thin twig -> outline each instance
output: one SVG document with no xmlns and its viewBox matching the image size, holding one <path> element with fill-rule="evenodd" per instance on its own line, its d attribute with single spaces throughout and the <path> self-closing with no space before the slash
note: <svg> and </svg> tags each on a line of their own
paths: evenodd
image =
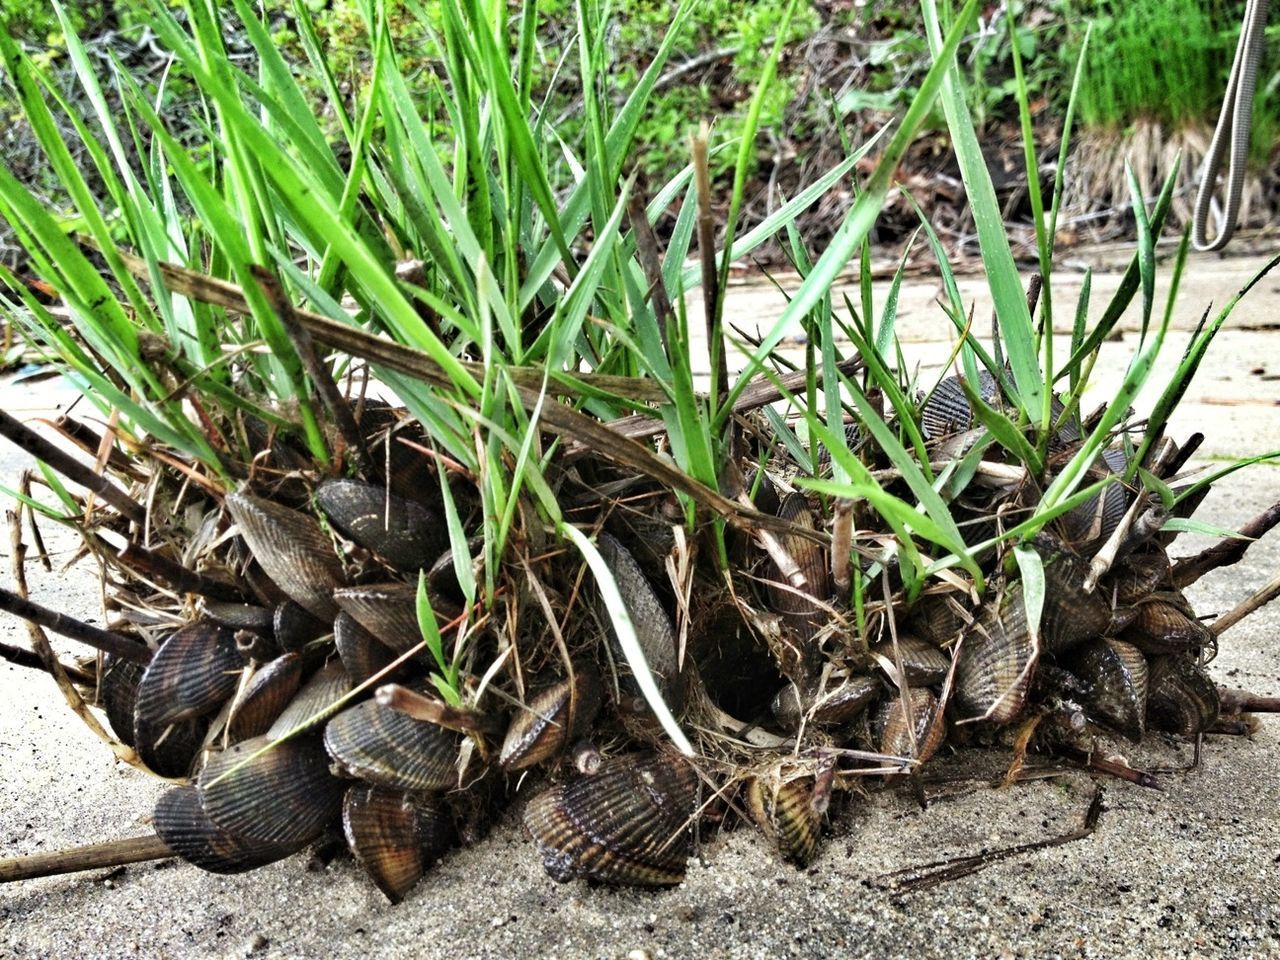
<svg viewBox="0 0 1280 960">
<path fill-rule="evenodd" d="M 150 835 L 93 844 L 54 852 L 0 859 L 0 884 L 87 870 L 112 868 L 129 864 L 170 858 L 176 855 L 158 836 Z"/>
<path fill-rule="evenodd" d="M 66 637 L 81 642 L 115 656 L 143 664 L 150 662 L 153 653 L 145 645 L 131 640 L 126 636 L 96 627 L 23 598 L 8 589 L 0 587 L 0 609 Z"/>
<path fill-rule="evenodd" d="M 1226 614 L 1218 618 L 1209 628 L 1214 637 L 1218 638 L 1228 629 L 1276 597 L 1280 595 L 1280 575 L 1277 575 L 1252 595 Z"/>
<path fill-rule="evenodd" d="M 649 296 L 653 307 L 664 352 L 669 352 L 669 328 L 676 317 L 667 294 L 662 272 L 661 255 L 657 238 L 648 220 L 644 199 L 637 190 L 630 198 L 628 211 L 636 244 L 636 250 L 649 287 Z"/>
</svg>

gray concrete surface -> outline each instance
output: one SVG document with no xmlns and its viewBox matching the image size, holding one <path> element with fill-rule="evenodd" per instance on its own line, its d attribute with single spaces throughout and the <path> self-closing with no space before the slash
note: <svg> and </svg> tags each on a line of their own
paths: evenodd
<svg viewBox="0 0 1280 960">
<path fill-rule="evenodd" d="M 1161 792 L 1103 779 L 1105 810 L 1092 837 L 1000 861 L 972 876 L 917 893 L 896 892 L 881 878 L 901 868 L 1052 837 L 1075 829 L 1093 794 L 1096 780 L 1077 772 L 997 791 L 979 783 L 937 789 L 926 811 L 901 792 L 878 790 L 845 805 L 817 862 L 806 872 L 781 864 L 749 830 L 707 839 L 682 886 L 660 893 L 553 884 L 510 814 L 485 843 L 449 854 L 399 907 L 390 907 L 349 858 L 310 873 L 302 855 L 241 877 L 218 877 L 172 862 L 0 886 L 0 957 L 829 957 L 1280 957 L 1280 720 L 1267 718 L 1254 738 L 1208 737 L 1200 768 L 1164 773 Z M 122 765 L 64 708 L 48 678 L 0 663 L 0 855 L 23 854 L 140 833 L 160 784 Z M 1178 434 L 1202 428 L 1210 457 L 1251 454 L 1279 447 L 1280 337 L 1265 330 L 1277 317 L 1277 282 L 1273 281 L 1248 304 L 1217 345 L 1176 424 Z M 1211 673 L 1222 682 L 1280 696 L 1280 608 L 1268 608 L 1226 634 Z M 1280 535 L 1255 544 L 1245 564 L 1207 577 L 1190 592 L 1201 613 L 1225 612 L 1280 568 Z M 1240 484 L 1216 490 L 1199 512 L 1200 518 L 1233 527 L 1280 498 L 1280 471 L 1263 465 L 1243 474 Z M 37 599 L 92 620 L 98 613 L 96 574 L 84 565 L 32 577 Z M 0 383 L 0 405 L 20 416 L 33 416 L 68 397 L 55 384 L 32 387 Z M 1158 740 L 1128 754 L 1136 765 L 1185 768 L 1191 750 Z M 1197 261 L 1183 288 L 1192 300 L 1240 263 Z M 1109 345 L 1095 396 L 1105 395 L 1131 339 Z M 8 618 L 0 619 L 0 640 L 25 644 L 25 631 Z M 74 543 L 45 525 L 56 558 L 67 559 Z M 20 459 L 0 450 L 0 481 L 12 483 Z M 1007 755 L 985 751 L 968 761 L 998 770 Z M 1206 541 L 1187 535 L 1173 553 L 1191 553 Z M 8 580 L 7 536 L 2 537 L 0 567 Z M 922 353 L 939 348 L 922 338 Z"/>
</svg>

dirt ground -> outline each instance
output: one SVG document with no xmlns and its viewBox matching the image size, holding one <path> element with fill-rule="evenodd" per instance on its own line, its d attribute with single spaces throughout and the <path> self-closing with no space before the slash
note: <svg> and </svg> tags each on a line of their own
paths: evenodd
<svg viewBox="0 0 1280 960">
<path fill-rule="evenodd" d="M 313 870 L 302 855 L 239 877 L 217 877 L 173 861 L 0 886 L 0 957 L 649 957 L 934 956 L 961 957 L 1280 957 L 1280 720 L 1266 718 L 1252 738 L 1209 736 L 1196 769 L 1188 746 L 1155 739 L 1138 750 L 1117 746 L 1133 764 L 1159 770 L 1159 790 L 1067 771 L 1003 790 L 988 785 L 1008 761 L 1007 750 L 973 751 L 933 766 L 927 810 L 902 790 L 876 788 L 841 804 L 819 859 L 805 872 L 779 862 L 750 830 L 705 838 L 684 884 L 666 892 L 623 890 L 551 882 L 519 829 L 518 804 L 485 842 L 447 855 L 399 907 L 391 907 L 346 856 Z M 0 855 L 18 855 L 140 833 L 162 784 L 122 765 L 65 709 L 48 678 L 0 662 Z M 1213 348 L 1170 432 L 1205 431 L 1204 462 L 1280 449 L 1280 277 L 1271 277 L 1246 300 Z M 1220 683 L 1280 696 L 1280 607 L 1272 607 L 1228 631 L 1210 671 Z M 1256 543 L 1243 564 L 1208 576 L 1189 592 L 1200 614 L 1227 611 L 1280 570 L 1280 533 Z M 1259 261 L 1195 258 L 1179 296 L 1170 365 L 1209 299 L 1220 305 Z M 1280 499 L 1280 468 L 1259 465 L 1214 491 L 1196 516 L 1232 528 Z M 928 372 L 945 359 L 948 346 L 932 280 L 913 280 L 900 312 L 909 358 Z M 81 565 L 32 575 L 36 599 L 100 623 L 96 573 Z M 0 406 L 23 418 L 47 415 L 72 397 L 64 385 L 0 382 Z M 895 872 L 982 853 L 993 855 L 983 870 L 926 889 L 895 887 Z M 1100 362 L 1093 397 L 1106 398 L 1136 341 L 1131 324 Z M 729 312 L 735 322 L 765 325 L 780 308 L 755 286 L 736 295 Z M 1099 789 L 1104 809 L 1092 836 L 1027 853 L 1009 849 L 1074 832 Z M 0 451 L 0 482 L 12 484 L 23 460 L 8 447 Z M 70 558 L 71 539 L 47 528 L 55 562 Z M 25 645 L 25 630 L 4 617 L 0 640 Z M 1195 553 L 1207 539 L 1187 534 L 1173 554 Z M 1061 273 L 1056 291 L 1069 297 L 1074 277 Z M 7 537 L 0 537 L 0 567 L 7 582 Z M 1113 278 L 1096 276 L 1095 304 Z M 1054 314 L 1067 324 L 1074 308 L 1065 302 Z M 976 279 L 962 288 L 967 299 L 979 296 Z"/>
</svg>

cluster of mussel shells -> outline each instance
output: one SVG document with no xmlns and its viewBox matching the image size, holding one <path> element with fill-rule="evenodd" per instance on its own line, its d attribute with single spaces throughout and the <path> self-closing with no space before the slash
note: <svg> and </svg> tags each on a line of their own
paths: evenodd
<svg viewBox="0 0 1280 960">
<path fill-rule="evenodd" d="M 421 652 L 416 587 L 403 576 L 422 573 L 435 616 L 442 625 L 461 613 L 446 526 L 431 507 L 359 480 L 331 480 L 319 485 L 312 499 L 331 530 L 351 547 L 344 564 L 329 530 L 311 513 L 246 493 L 228 494 L 225 505 L 245 550 L 244 579 L 258 603 L 204 602 L 201 617 L 166 636 L 145 665 L 105 656 L 97 692 L 113 728 L 155 774 L 183 782 L 164 793 L 154 809 L 154 829 L 174 853 L 209 872 L 235 873 L 280 860 L 341 830 L 353 854 L 388 898 L 396 903 L 452 843 L 483 829 L 484 806 L 503 781 L 559 757 L 585 735 L 602 702 L 601 677 L 588 665 L 534 690 L 506 721 L 427 696 L 430 663 Z M 529 801 L 526 821 L 553 877 L 668 885 L 683 877 L 695 787 L 692 766 L 651 752 L 604 757 L 584 743 L 578 751 L 581 773 L 550 787 Z"/>
<path fill-rule="evenodd" d="M 709 643 L 766 663 L 744 686 L 762 688 L 738 732 L 760 749 L 737 765 L 692 763 L 658 746 L 651 716 L 619 650 L 564 665 L 509 709 L 480 711 L 432 697 L 416 606 L 420 575 L 439 623 L 460 617 L 461 601 L 446 524 L 430 502 L 358 480 L 325 480 L 300 507 L 243 492 L 226 496 L 247 604 L 205 601 L 200 618 L 168 635 L 146 666 L 107 658 L 98 689 L 113 727 L 159 775 L 181 781 L 156 804 L 154 829 L 175 853 L 208 871 L 235 872 L 283 858 L 341 828 L 350 849 L 387 896 L 397 902 L 451 843 L 476 833 L 477 809 L 511 792 L 537 766 L 550 776 L 524 805 L 523 822 L 552 878 L 643 885 L 668 885 L 682 880 L 699 814 L 734 809 L 760 827 L 784 858 L 805 865 L 815 856 L 833 786 L 852 771 L 832 758 L 849 746 L 915 771 L 964 723 L 997 729 L 1033 715 L 1054 716 L 1053 728 L 1076 737 L 1103 728 L 1135 741 L 1151 728 L 1189 738 L 1210 728 L 1218 714 L 1217 691 L 1201 666 L 1213 638 L 1172 583 L 1166 536 L 1156 531 L 1128 547 L 1093 589 L 1085 589 L 1090 554 L 1106 541 L 1129 507 L 1134 492 L 1118 481 L 1038 538 L 1047 589 L 1039 631 L 1028 630 L 1021 583 L 987 557 L 991 588 L 976 605 L 963 592 L 932 592 L 879 618 L 869 649 L 852 642 L 833 587 L 829 551 L 804 531 L 818 528 L 813 503 L 762 473 L 756 506 L 791 522 L 771 553 L 749 544 L 739 596 L 763 599 L 753 627 Z M 670 518 L 650 517 L 648 532 L 612 527 L 596 536 L 664 700 L 680 717 L 700 723 L 719 695 L 715 665 L 700 659 L 709 642 L 694 625 L 685 663 L 660 572 L 669 549 Z M 923 427 L 935 455 L 947 456 L 972 428 L 962 390 L 948 380 L 924 408 Z M 985 503 L 973 502 L 975 538 L 989 538 L 993 505 L 1020 492 L 996 488 Z M 605 755 L 591 744 L 602 723 L 622 748 Z M 1098 472 L 1122 470 L 1123 454 L 1114 449 L 1099 456 Z M 598 610 L 598 621 L 610 637 L 608 610 Z"/>
</svg>

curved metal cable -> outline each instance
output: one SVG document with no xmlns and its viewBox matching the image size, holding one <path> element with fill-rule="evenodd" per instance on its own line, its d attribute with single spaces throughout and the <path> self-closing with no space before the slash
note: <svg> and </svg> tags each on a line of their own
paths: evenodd
<svg viewBox="0 0 1280 960">
<path fill-rule="evenodd" d="M 1196 249 L 1203 252 L 1220 250 L 1227 244 L 1235 229 L 1243 188 L 1255 89 L 1269 0 L 1248 0 L 1243 25 L 1216 130 L 1204 161 L 1194 214 L 1192 240 Z M 1227 185 L 1225 214 L 1216 204 L 1214 195 L 1228 141 L 1231 146 Z M 1211 243 L 1207 237 L 1207 223 L 1212 210 L 1219 233 Z"/>
</svg>

